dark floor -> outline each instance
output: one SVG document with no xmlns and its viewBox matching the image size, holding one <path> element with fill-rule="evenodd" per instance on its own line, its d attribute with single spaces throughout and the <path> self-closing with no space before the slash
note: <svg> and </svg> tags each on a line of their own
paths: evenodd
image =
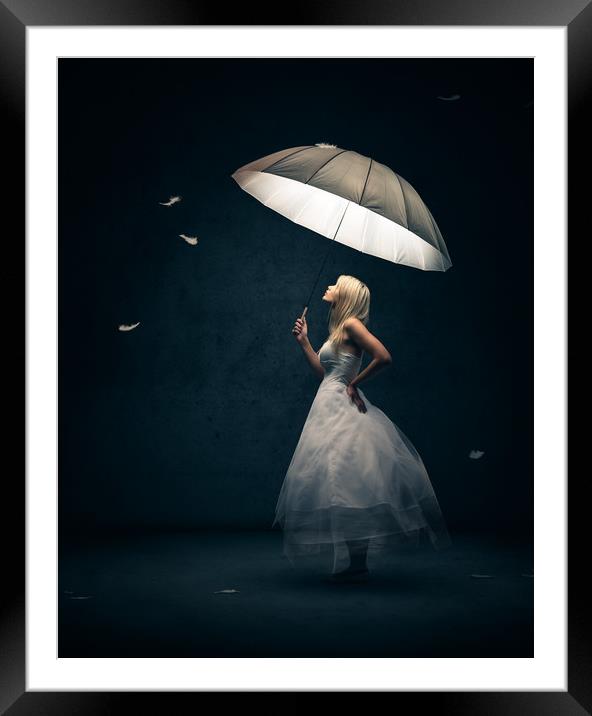
<svg viewBox="0 0 592 716">
<path fill-rule="evenodd" d="M 58 657 L 533 657 L 533 576 L 533 559 L 532 544 L 478 535 L 452 535 L 453 545 L 440 553 L 425 547 L 402 549 L 388 569 L 374 571 L 366 584 L 334 584 L 321 573 L 295 571 L 282 554 L 282 534 L 278 530 L 265 532 L 175 533 L 97 538 L 60 538 Z M 472 574 L 494 575 L 490 578 L 474 578 Z M 227 589 L 239 592 L 215 593 Z"/>
</svg>

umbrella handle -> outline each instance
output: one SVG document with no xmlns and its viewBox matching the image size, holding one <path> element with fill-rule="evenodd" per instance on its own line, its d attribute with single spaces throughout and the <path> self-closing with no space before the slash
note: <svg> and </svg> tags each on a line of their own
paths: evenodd
<svg viewBox="0 0 592 716">
<path fill-rule="evenodd" d="M 308 306 L 306 306 L 305 305 L 304 310 L 300 318 L 302 320 L 303 320 L 306 314 Z"/>
</svg>

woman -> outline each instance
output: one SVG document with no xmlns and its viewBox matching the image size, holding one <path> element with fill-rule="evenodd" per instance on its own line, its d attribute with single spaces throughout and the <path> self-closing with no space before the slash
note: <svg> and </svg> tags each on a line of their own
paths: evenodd
<svg viewBox="0 0 592 716">
<path fill-rule="evenodd" d="M 389 351 L 368 329 L 370 293 L 366 285 L 352 276 L 340 275 L 335 285 L 329 286 L 322 299 L 331 304 L 329 314 L 329 336 L 316 354 L 309 341 L 306 319 L 297 319 L 292 331 L 313 370 L 321 381 L 287 471 L 277 502 L 273 526 L 278 522 L 284 534 L 284 553 L 295 567 L 299 558 L 333 551 L 332 578 L 337 581 L 366 579 L 369 573 L 368 555 L 384 556 L 400 543 L 418 544 L 421 536 L 426 535 L 436 549 L 450 545 L 450 538 L 426 470 L 421 458 L 407 437 L 378 407 L 373 405 L 357 386 L 393 362 Z M 359 372 L 363 351 L 373 358 L 363 371 Z"/>
</svg>

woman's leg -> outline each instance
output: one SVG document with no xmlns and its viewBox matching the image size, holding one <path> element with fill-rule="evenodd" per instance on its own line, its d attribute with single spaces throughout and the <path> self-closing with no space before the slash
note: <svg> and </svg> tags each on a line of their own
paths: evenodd
<svg viewBox="0 0 592 716">
<path fill-rule="evenodd" d="M 367 553 L 369 541 L 367 538 L 362 540 L 346 541 L 346 543 L 350 556 L 350 570 L 362 570 L 367 569 Z"/>
</svg>

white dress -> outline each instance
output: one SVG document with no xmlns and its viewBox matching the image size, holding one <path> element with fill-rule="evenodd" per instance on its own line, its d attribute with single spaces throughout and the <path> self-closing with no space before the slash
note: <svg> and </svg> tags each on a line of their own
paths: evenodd
<svg viewBox="0 0 592 716">
<path fill-rule="evenodd" d="M 358 391 L 368 410 L 361 413 L 346 392 L 347 385 L 359 372 L 362 358 L 343 350 L 335 353 L 333 345 L 326 341 L 318 352 L 325 373 L 312 404 L 283 482 L 277 502 L 272 528 L 278 523 L 283 531 L 283 553 L 295 567 L 308 562 L 299 558 L 331 554 L 333 573 L 349 566 L 349 553 L 345 541 L 368 540 L 368 565 L 371 570 L 375 559 L 396 553 L 396 546 L 403 544 L 419 545 L 423 534 L 437 550 L 450 546 L 451 540 L 432 486 L 422 459 L 408 438 L 380 409 L 372 404 L 358 386 Z"/>
</svg>

